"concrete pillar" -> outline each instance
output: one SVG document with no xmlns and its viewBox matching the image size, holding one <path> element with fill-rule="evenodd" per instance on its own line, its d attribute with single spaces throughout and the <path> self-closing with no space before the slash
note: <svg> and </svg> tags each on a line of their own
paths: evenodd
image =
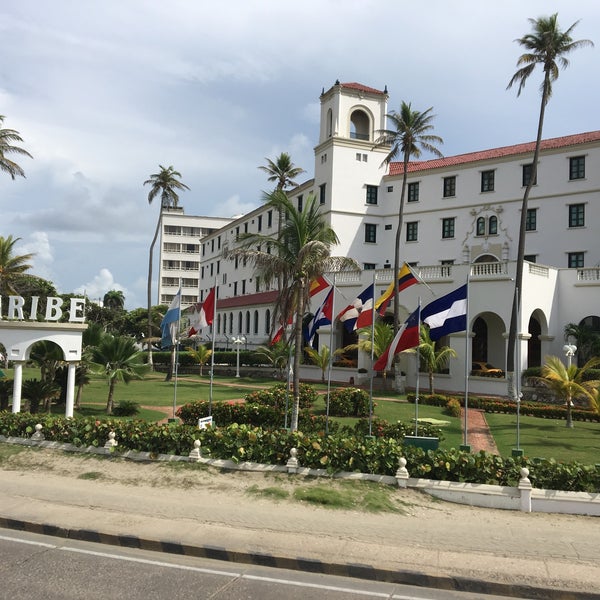
<svg viewBox="0 0 600 600">
<path fill-rule="evenodd" d="M 518 483 L 518 488 L 520 492 L 520 507 L 521 511 L 526 512 L 531 512 L 532 510 L 531 496 L 532 492 L 532 485 L 528 477 L 530 471 L 524 467 L 520 469 L 520 473 L 521 477 Z"/>
<path fill-rule="evenodd" d="M 69 362 L 68 365 L 67 390 L 66 391 L 66 402 L 65 417 L 69 418 L 73 417 L 74 408 L 75 386 L 75 380 L 77 363 L 73 362 Z"/>
<path fill-rule="evenodd" d="M 13 374 L 14 379 L 13 386 L 13 394 L 12 413 L 19 413 L 21 410 L 22 377 L 23 373 L 23 369 L 24 361 L 14 361 Z"/>
</svg>

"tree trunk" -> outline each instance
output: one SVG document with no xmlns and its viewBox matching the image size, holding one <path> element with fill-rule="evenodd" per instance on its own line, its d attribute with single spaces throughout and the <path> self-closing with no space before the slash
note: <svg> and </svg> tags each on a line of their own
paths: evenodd
<svg viewBox="0 0 600 600">
<path fill-rule="evenodd" d="M 291 431 L 296 431 L 298 427 L 300 392 L 300 379 L 299 375 L 301 354 L 302 354 L 302 319 L 304 311 L 304 280 L 302 279 L 299 284 L 299 288 L 297 292 L 295 335 L 295 350 L 293 364 L 293 403 L 291 423 Z"/>
<path fill-rule="evenodd" d="M 549 73 L 545 71 L 544 84 L 539 117 L 537 134 L 530 179 L 525 189 L 521 209 L 516 268 L 515 285 L 509 330 L 507 354 L 507 366 L 506 373 L 508 385 L 508 395 L 516 401 L 515 363 L 518 322 L 521 304 L 525 246 L 527 214 L 528 198 L 537 176 L 537 166 L 542 136 L 545 110 L 548 99 L 549 79 Z"/>
<path fill-rule="evenodd" d="M 151 310 L 152 306 L 152 287 L 153 253 L 155 245 L 159 232 L 162 214 L 162 205 L 161 208 L 154 235 L 149 251 L 149 265 L 148 270 L 147 293 L 148 319 L 147 331 L 148 339 L 147 343 L 148 345 L 148 363 L 153 370 L 153 366 L 152 345 L 149 340 L 152 336 L 152 314 Z"/>
<path fill-rule="evenodd" d="M 109 390 L 106 408 L 106 411 L 107 415 L 112 415 L 113 411 L 113 404 L 114 404 L 113 400 L 114 396 L 115 380 L 111 378 L 109 386 Z"/>
</svg>

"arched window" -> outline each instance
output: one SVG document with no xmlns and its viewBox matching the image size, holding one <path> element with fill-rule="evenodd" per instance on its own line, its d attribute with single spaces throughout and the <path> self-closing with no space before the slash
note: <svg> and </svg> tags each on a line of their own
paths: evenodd
<svg viewBox="0 0 600 600">
<path fill-rule="evenodd" d="M 362 110 L 354 110 L 350 118 L 351 122 L 350 129 L 350 138 L 362 140 L 370 140 L 370 120 L 367 114 Z"/>
<path fill-rule="evenodd" d="M 259 315 L 258 311 L 255 310 L 254 313 L 254 321 L 253 332 L 256 336 L 258 334 L 259 330 Z"/>
<path fill-rule="evenodd" d="M 484 217 L 480 217 L 477 219 L 476 226 L 476 234 L 477 236 L 481 236 L 485 235 L 485 221 Z"/>
<path fill-rule="evenodd" d="M 250 333 L 250 312 L 248 311 L 246 311 L 245 318 L 245 333 L 248 334 Z"/>
<path fill-rule="evenodd" d="M 230 313 L 229 318 L 229 333 L 230 335 L 233 334 L 233 313 Z"/>
<path fill-rule="evenodd" d="M 220 334 L 221 332 L 221 314 L 217 315 L 217 334 Z"/>
<path fill-rule="evenodd" d="M 265 335 L 269 335 L 270 331 L 271 319 L 271 314 L 269 309 L 267 309 L 265 315 Z"/>
<path fill-rule="evenodd" d="M 333 118 L 332 111 L 333 110 L 329 109 L 327 115 L 327 137 L 332 137 L 333 133 Z"/>
<path fill-rule="evenodd" d="M 243 327 L 242 328 L 243 322 L 243 316 L 241 311 L 239 311 L 238 314 L 238 318 L 237 331 L 238 335 L 242 333 Z"/>
<path fill-rule="evenodd" d="M 498 221 L 496 216 L 493 215 L 489 217 L 488 224 L 488 231 L 489 235 L 496 235 L 498 231 Z"/>
</svg>

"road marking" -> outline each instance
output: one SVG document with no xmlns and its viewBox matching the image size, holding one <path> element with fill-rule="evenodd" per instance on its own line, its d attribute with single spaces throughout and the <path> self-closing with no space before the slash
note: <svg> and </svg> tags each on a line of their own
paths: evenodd
<svg viewBox="0 0 600 600">
<path fill-rule="evenodd" d="M 62 546 L 36 541 L 26 540 L 0 535 L 0 540 L 52 549 L 79 554 L 95 556 L 110 559 L 149 565 L 213 575 L 279 584 L 307 588 L 320 589 L 326 591 L 330 591 L 381 598 L 386 598 L 390 600 L 428 600 L 423 596 L 410 596 L 394 594 L 364 590 L 358 590 L 350 588 L 297 581 L 280 578 L 254 575 L 237 572 L 174 564 L 162 561 L 133 557 L 122 556 L 118 554 L 81 549 L 67 546 Z"/>
</svg>

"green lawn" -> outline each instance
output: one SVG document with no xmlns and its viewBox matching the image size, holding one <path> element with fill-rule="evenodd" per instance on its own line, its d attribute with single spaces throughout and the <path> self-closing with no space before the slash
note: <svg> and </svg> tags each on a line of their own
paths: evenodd
<svg viewBox="0 0 600 600">
<path fill-rule="evenodd" d="M 600 424 L 596 423 L 575 421 L 572 429 L 567 428 L 564 420 L 554 420 L 520 416 L 520 446 L 527 457 L 553 458 L 560 461 L 576 460 L 586 464 L 593 464 L 600 463 Z M 510 456 L 513 448 L 516 448 L 516 415 L 498 414 L 486 414 L 486 419 L 494 437 L 500 454 L 504 456 Z"/>
</svg>

